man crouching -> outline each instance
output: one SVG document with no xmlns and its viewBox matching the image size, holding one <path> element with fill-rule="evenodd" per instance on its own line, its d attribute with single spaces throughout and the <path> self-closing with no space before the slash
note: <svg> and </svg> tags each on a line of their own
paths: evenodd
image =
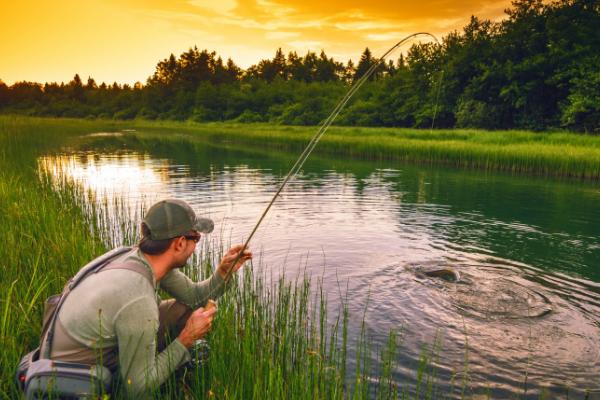
<svg viewBox="0 0 600 400">
<path fill-rule="evenodd" d="M 98 272 L 89 275 L 68 295 L 59 311 L 50 348 L 50 359 L 94 365 L 101 364 L 114 371 L 118 368 L 128 393 L 138 396 L 161 385 L 175 370 L 190 360 L 189 348 L 210 330 L 215 309 L 207 310 L 203 308 L 209 299 L 216 299 L 223 293 L 226 279 L 253 256 L 247 249 L 241 254 L 237 263 L 232 266 L 243 246 L 234 246 L 224 256 L 214 274 L 208 279 L 201 282 L 194 282 L 180 271 L 194 251 L 202 233 L 211 233 L 214 226 L 210 219 L 198 218 L 188 204 L 180 200 L 169 199 L 157 203 L 149 209 L 142 223 L 142 238 L 137 247 L 113 260 Z M 174 298 L 163 302 L 158 294 L 159 287 Z"/>
</svg>

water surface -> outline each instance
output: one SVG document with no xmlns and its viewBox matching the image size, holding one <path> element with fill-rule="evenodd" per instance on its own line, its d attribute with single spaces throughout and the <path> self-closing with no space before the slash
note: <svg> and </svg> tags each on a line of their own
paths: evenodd
<svg viewBox="0 0 600 400">
<path fill-rule="evenodd" d="M 383 346 L 390 328 L 400 332 L 402 343 L 395 375 L 400 386 L 413 393 L 422 347 L 437 344 L 436 380 L 439 393 L 490 393 L 495 398 L 517 397 L 536 398 L 543 392 L 552 396 L 584 397 L 587 389 L 591 398 L 600 398 L 600 187 L 596 184 L 408 165 L 394 162 L 369 162 L 311 156 L 300 175 L 289 184 L 251 243 L 261 268 L 291 276 L 306 271 L 322 278 L 332 309 L 339 305 L 340 285 L 347 294 L 351 316 L 351 335 L 357 335 L 363 313 L 368 333 L 377 346 Z M 144 144 L 127 138 L 127 133 L 119 137 L 93 136 L 83 145 L 41 158 L 39 163 L 53 173 L 67 173 L 101 198 L 124 197 L 132 208 L 167 197 L 184 198 L 201 214 L 215 219 L 216 228 L 210 239 L 220 242 L 240 242 L 247 236 L 294 159 L 292 155 L 222 149 L 208 144 Z M 459 283 L 424 276 L 423 269 L 453 268 L 462 275 Z"/>
</svg>

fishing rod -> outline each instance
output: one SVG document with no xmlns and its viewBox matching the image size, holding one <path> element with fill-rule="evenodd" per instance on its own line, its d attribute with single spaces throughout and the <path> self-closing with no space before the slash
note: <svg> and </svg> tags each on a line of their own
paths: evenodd
<svg viewBox="0 0 600 400">
<path fill-rule="evenodd" d="M 377 59 L 365 73 L 352 86 L 341 100 L 337 104 L 333 110 L 320 126 L 303 151 L 291 168 L 280 185 L 258 220 L 242 247 L 236 258 L 227 269 L 224 280 L 226 285 L 227 283 L 237 263 L 238 263 L 251 240 L 272 206 L 290 179 L 294 177 L 299 171 L 321 138 L 350 99 L 369 78 L 386 58 L 389 55 L 408 41 L 418 36 L 429 36 L 439 45 L 439 41 L 434 35 L 427 32 L 419 32 L 407 36 L 398 42 L 384 53 L 381 57 Z M 208 297 L 212 298 L 214 290 L 211 290 Z M 439 95 L 439 86 L 438 88 L 438 97 Z M 435 113 L 433 119 L 435 122 Z M 437 103 L 435 112 L 437 111 Z"/>
</svg>

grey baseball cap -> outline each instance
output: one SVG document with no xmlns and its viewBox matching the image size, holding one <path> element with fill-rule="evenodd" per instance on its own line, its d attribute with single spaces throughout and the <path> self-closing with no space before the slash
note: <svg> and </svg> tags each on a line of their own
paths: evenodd
<svg viewBox="0 0 600 400">
<path fill-rule="evenodd" d="M 150 239 L 155 240 L 160 240 L 173 238 L 185 235 L 194 230 L 204 233 L 208 233 L 212 232 L 214 228 L 214 224 L 212 220 L 207 218 L 198 218 L 192 208 L 184 201 L 176 199 L 165 199 L 153 205 L 146 214 L 143 221 L 150 230 Z"/>
</svg>

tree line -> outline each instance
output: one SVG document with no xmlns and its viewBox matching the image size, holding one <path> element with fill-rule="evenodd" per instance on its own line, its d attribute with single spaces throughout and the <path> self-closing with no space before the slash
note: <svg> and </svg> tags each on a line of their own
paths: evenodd
<svg viewBox="0 0 600 400">
<path fill-rule="evenodd" d="M 365 126 L 446 127 L 537 130 L 562 128 L 600 134 L 600 2 L 596 0 L 558 0 L 549 4 L 538 0 L 515 0 L 506 12 L 506 18 L 498 23 L 473 16 L 463 29 L 449 34 L 439 43 L 419 43 L 413 45 L 396 60 L 380 61 L 366 48 L 355 66 L 351 59 L 345 63 L 329 58 L 324 51 L 299 56 L 295 51 L 285 54 L 279 48 L 272 59 L 264 59 L 244 70 L 231 59 L 225 61 L 213 51 L 192 48 L 177 57 L 173 54 L 158 63 L 152 76 L 143 84 L 127 85 L 96 83 L 91 77 L 84 83 L 78 74 L 67 84 L 20 82 L 8 86 L 0 81 L 0 112 L 48 116 L 129 119 L 133 118 L 214 121 L 264 122 L 305 125 L 317 124 L 325 118 L 346 90 L 374 64 L 380 66 L 337 119 L 336 124 Z"/>
</svg>

